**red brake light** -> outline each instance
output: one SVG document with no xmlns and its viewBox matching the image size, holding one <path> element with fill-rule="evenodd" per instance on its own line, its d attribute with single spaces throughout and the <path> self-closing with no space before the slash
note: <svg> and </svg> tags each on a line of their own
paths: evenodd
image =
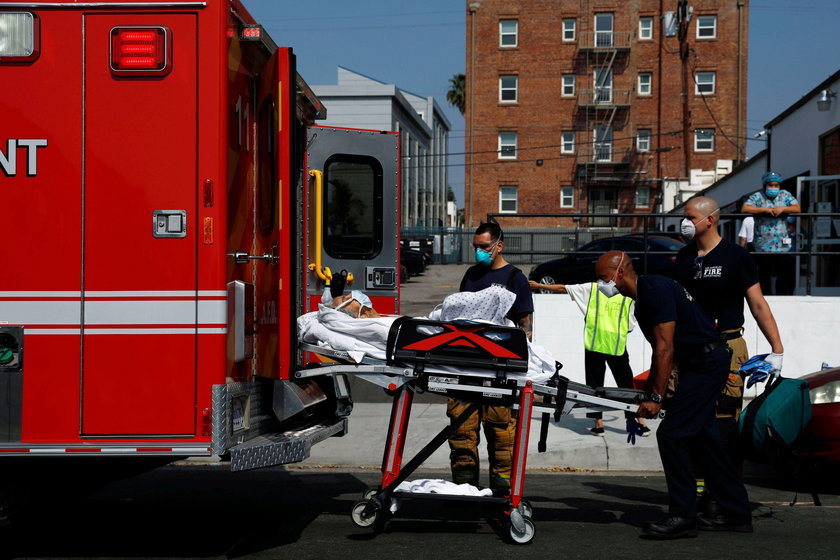
<svg viewBox="0 0 840 560">
<path fill-rule="evenodd" d="M 167 27 L 116 27 L 111 30 L 111 58 L 110 63 L 112 72 L 122 74 L 160 75 L 168 73 L 171 69 L 171 30 Z"/>
</svg>

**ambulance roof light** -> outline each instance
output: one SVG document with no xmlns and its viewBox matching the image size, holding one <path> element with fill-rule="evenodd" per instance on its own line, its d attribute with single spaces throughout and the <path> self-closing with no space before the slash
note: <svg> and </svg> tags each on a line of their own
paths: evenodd
<svg viewBox="0 0 840 560">
<path fill-rule="evenodd" d="M 0 62 L 26 62 L 34 60 L 39 56 L 40 39 L 39 32 L 39 19 L 36 14 L 28 12 L 0 12 Z"/>
</svg>

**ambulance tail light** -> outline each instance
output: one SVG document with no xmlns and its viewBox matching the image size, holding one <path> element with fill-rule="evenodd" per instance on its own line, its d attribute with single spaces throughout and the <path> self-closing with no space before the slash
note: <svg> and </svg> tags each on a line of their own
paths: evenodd
<svg viewBox="0 0 840 560">
<path fill-rule="evenodd" d="M 40 23 L 37 15 L 29 12 L 0 12 L 0 62 L 29 62 L 37 59 L 40 53 Z"/>
<path fill-rule="evenodd" d="M 153 27 L 115 27 L 111 29 L 111 46 L 110 65 L 112 73 L 119 75 L 159 76 L 168 74 L 171 70 L 172 65 L 171 30 L 163 25 Z"/>
</svg>

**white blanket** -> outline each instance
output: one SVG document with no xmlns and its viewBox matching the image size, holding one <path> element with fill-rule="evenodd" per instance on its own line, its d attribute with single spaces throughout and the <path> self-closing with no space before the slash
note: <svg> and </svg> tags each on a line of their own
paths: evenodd
<svg viewBox="0 0 840 560">
<path fill-rule="evenodd" d="M 319 310 L 298 317 L 298 336 L 300 341 L 326 348 L 348 352 L 356 362 L 361 362 L 366 355 L 379 360 L 386 361 L 386 348 L 388 333 L 396 316 L 384 316 L 376 318 L 355 318 L 340 311 L 319 304 Z M 504 315 L 514 300 L 504 294 L 514 295 L 503 288 L 493 287 L 474 293 L 460 293 L 449 296 L 444 302 L 442 308 L 432 313 L 429 318 L 433 320 L 444 320 L 465 319 L 512 326 L 511 322 L 504 319 Z M 526 377 L 543 385 L 555 372 L 555 360 L 545 348 L 529 343 L 529 369 L 527 374 L 507 374 L 512 378 Z M 426 370 L 441 373 L 464 374 L 487 376 L 488 371 L 462 369 L 451 366 L 431 366 Z M 469 302 L 473 299 L 485 303 L 473 305 Z M 500 306 L 508 306 L 499 313 Z"/>
</svg>

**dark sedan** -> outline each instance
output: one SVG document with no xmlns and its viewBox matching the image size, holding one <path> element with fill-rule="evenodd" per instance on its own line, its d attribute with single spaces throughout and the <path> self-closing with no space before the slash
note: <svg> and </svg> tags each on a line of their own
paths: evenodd
<svg viewBox="0 0 840 560">
<path fill-rule="evenodd" d="M 806 439 L 810 444 L 814 457 L 818 460 L 836 464 L 840 464 L 840 368 L 833 368 L 803 376 L 801 379 L 807 381 L 810 392 L 812 417 L 806 432 Z"/>
<path fill-rule="evenodd" d="M 685 244 L 667 236 L 649 235 L 647 239 L 647 251 L 652 252 L 665 252 L 669 254 L 647 254 L 647 263 L 645 268 L 645 240 L 643 236 L 634 234 L 623 236 L 599 239 L 586 244 L 564 257 L 552 260 L 535 266 L 529 275 L 530 279 L 543 284 L 577 284 L 595 281 L 594 266 L 599 257 L 607 251 L 618 250 L 628 253 L 637 272 L 672 276 L 676 252 Z"/>
<path fill-rule="evenodd" d="M 417 276 L 425 271 L 426 265 L 426 259 L 424 255 L 421 251 L 400 246 L 400 261 L 403 266 L 405 266 L 409 277 Z"/>
</svg>

